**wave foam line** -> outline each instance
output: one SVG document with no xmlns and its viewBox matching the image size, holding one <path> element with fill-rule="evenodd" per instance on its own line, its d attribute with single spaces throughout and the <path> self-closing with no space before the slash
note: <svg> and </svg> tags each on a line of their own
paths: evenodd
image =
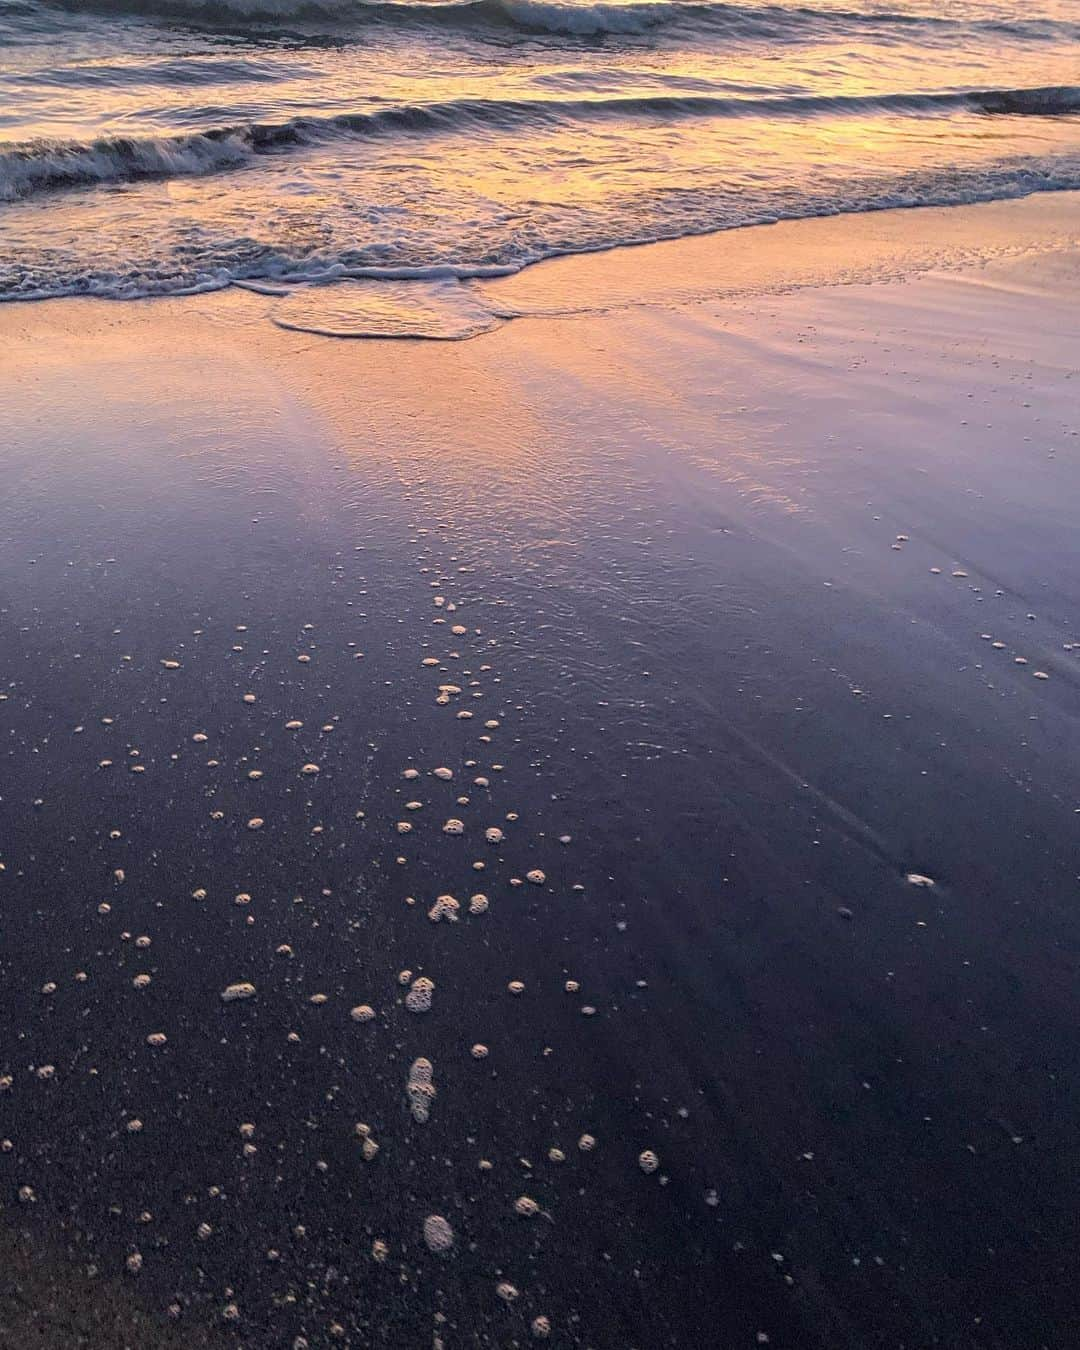
<svg viewBox="0 0 1080 1350">
<path fill-rule="evenodd" d="M 402 281 L 488 278 L 515 273 L 545 259 L 571 254 L 601 252 L 615 248 L 805 218 L 922 207 L 949 207 L 1020 198 L 1047 192 L 1080 191 L 1080 156 L 1026 164 L 1003 164 L 988 172 L 951 174 L 856 191 L 842 199 L 812 196 L 790 205 L 757 203 L 726 217 L 708 209 L 692 219 L 652 221 L 639 230 L 618 231 L 603 239 L 538 243 L 523 251 L 504 250 L 498 262 L 439 261 L 391 263 L 368 261 L 351 254 L 292 256 L 280 253 L 227 262 L 210 256 L 185 268 L 169 257 L 160 271 L 134 264 L 129 271 L 96 271 L 92 265 L 44 283 L 33 266 L 21 277 L 12 269 L 9 283 L 0 282 L 0 302 L 33 301 L 76 295 L 127 301 L 165 295 L 186 296 L 238 286 L 280 296 L 297 284 L 323 284 L 355 279 Z"/>
</svg>

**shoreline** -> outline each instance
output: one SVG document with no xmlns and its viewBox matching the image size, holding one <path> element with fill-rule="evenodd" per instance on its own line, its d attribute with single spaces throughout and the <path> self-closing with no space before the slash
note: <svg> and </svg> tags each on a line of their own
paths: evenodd
<svg viewBox="0 0 1080 1350">
<path fill-rule="evenodd" d="M 584 296 L 597 307 L 743 297 L 825 286 L 881 283 L 942 268 L 954 271 L 1028 251 L 1050 251 L 1077 246 L 1080 230 L 1076 223 L 1080 192 L 1068 190 L 1000 201 L 939 207 L 921 206 L 784 221 L 543 260 L 509 277 L 481 284 L 495 298 L 513 303 L 542 303 L 544 280 L 555 296 Z"/>
<path fill-rule="evenodd" d="M 547 258 L 504 276 L 463 279 L 461 287 L 486 299 L 498 315 L 505 308 L 508 323 L 529 318 L 555 318 L 646 305 L 672 306 L 722 298 L 731 301 L 797 289 L 885 282 L 937 270 L 957 271 L 1030 251 L 1058 251 L 1080 243 L 1080 191 L 1063 190 L 989 202 L 940 207 L 919 206 L 777 222 Z M 258 290 L 232 282 L 223 288 L 186 295 L 140 297 L 123 300 L 90 296 L 53 297 L 0 304 L 0 326 L 45 305 L 49 313 L 71 306 L 203 312 L 222 304 L 272 314 L 272 300 Z M 365 281 L 349 280 L 294 288 L 298 293 L 320 295 L 363 286 Z M 398 279 L 370 278 L 373 288 L 390 288 Z M 421 278 L 403 281 L 405 288 L 422 289 L 428 282 Z M 343 341 L 349 338 L 311 330 L 314 336 Z M 362 335 L 357 341 L 378 342 L 381 336 Z M 393 339 L 408 341 L 412 335 L 404 332 Z"/>
</svg>

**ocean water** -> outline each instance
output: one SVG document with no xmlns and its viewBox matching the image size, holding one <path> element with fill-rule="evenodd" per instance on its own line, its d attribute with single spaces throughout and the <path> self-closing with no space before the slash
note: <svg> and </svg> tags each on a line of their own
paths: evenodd
<svg viewBox="0 0 1080 1350">
<path fill-rule="evenodd" d="M 799 217 L 911 205 L 971 202 L 1080 186 L 1080 0 L 1037 0 L 1033 8 L 1001 0 L 812 0 L 809 4 L 680 0 L 116 0 L 98 4 L 0 0 L 0 299 L 84 294 L 131 298 L 214 289 L 237 283 L 288 287 L 360 277 L 419 282 L 414 330 L 455 337 L 487 326 L 453 281 L 513 271 L 553 255 Z M 373 301 L 364 287 L 363 331 L 410 331 L 398 303 Z M 334 328 L 350 332 L 348 303 Z"/>
</svg>

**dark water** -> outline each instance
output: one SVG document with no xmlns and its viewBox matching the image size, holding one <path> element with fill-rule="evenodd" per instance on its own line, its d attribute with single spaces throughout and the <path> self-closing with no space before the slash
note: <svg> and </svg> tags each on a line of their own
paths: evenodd
<svg viewBox="0 0 1080 1350">
<path fill-rule="evenodd" d="M 1068 1346 L 1076 1307 L 1075 1217 L 1077 680 L 1073 639 L 1080 585 L 1068 566 L 1073 478 L 1068 388 L 1013 336 L 935 386 L 935 330 L 841 312 L 807 345 L 797 309 L 763 366 L 768 348 L 735 342 L 696 366 L 692 331 L 671 318 L 661 356 L 624 384 L 623 417 L 614 420 L 599 368 L 569 403 L 531 378 L 469 394 L 470 430 L 452 433 L 414 414 L 334 413 L 339 386 L 246 364 L 242 331 L 219 330 L 212 402 L 192 397 L 207 378 L 206 328 L 181 341 L 114 346 L 104 332 L 67 352 L 97 364 L 97 392 L 36 374 L 12 400 L 0 545 L 3 925 L 0 1053 L 3 1219 L 31 1253 L 1 1284 L 0 1344 L 27 1345 L 29 1305 L 56 1346 L 115 1303 L 151 1320 L 114 1343 L 276 1346 L 523 1346 L 535 1317 L 551 1319 L 551 1344 L 586 1347 Z M 419 1056 L 433 1061 L 437 1093 L 426 1125 L 410 1117 L 404 1081 Z M 402 970 L 435 981 L 432 1011 L 406 1012 Z M 421 1224 L 436 1213 L 454 1227 L 453 1252 L 428 1253 Z M 425 912 L 446 892 L 462 902 L 458 923 L 430 923 Z M 687 436 L 706 405 L 717 429 L 692 454 Z M 663 390 L 677 377 L 687 421 L 674 420 Z M 222 1003 L 234 981 L 254 982 L 254 999 Z M 856 352 L 866 384 L 836 382 Z M 879 417 L 878 386 L 897 396 L 891 420 Z M 944 397 L 954 448 L 938 453 Z M 365 1162 L 357 1122 L 381 1145 Z M 513 1213 L 523 1194 L 543 1213 Z"/>
</svg>

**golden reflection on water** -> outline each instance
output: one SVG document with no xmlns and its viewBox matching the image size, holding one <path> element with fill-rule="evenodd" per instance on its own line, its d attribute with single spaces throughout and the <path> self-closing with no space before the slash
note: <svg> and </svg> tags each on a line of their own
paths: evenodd
<svg viewBox="0 0 1080 1350">
<path fill-rule="evenodd" d="M 1038 97 L 1015 115 L 995 115 L 962 92 L 1067 85 L 1077 78 L 1072 30 L 1016 17 L 1000 3 L 932 9 L 898 0 L 893 16 L 833 5 L 748 8 L 652 8 L 642 30 L 574 33 L 559 22 L 593 14 L 586 4 L 539 12 L 524 0 L 506 10 L 462 10 L 455 21 L 393 12 L 328 33 L 297 15 L 288 31 L 241 21 L 218 28 L 57 12 L 57 39 L 9 43 L 0 64 L 0 105 L 10 110 L 0 130 L 0 187 L 10 248 L 0 262 L 0 294 L 35 296 L 91 292 L 125 298 L 226 285 L 231 279 L 323 279 L 389 271 L 397 280 L 443 266 L 474 277 L 493 267 L 517 269 L 548 256 L 787 218 L 866 210 L 890 204 L 1003 196 L 1080 175 L 1075 117 L 1041 115 Z"/>
</svg>

